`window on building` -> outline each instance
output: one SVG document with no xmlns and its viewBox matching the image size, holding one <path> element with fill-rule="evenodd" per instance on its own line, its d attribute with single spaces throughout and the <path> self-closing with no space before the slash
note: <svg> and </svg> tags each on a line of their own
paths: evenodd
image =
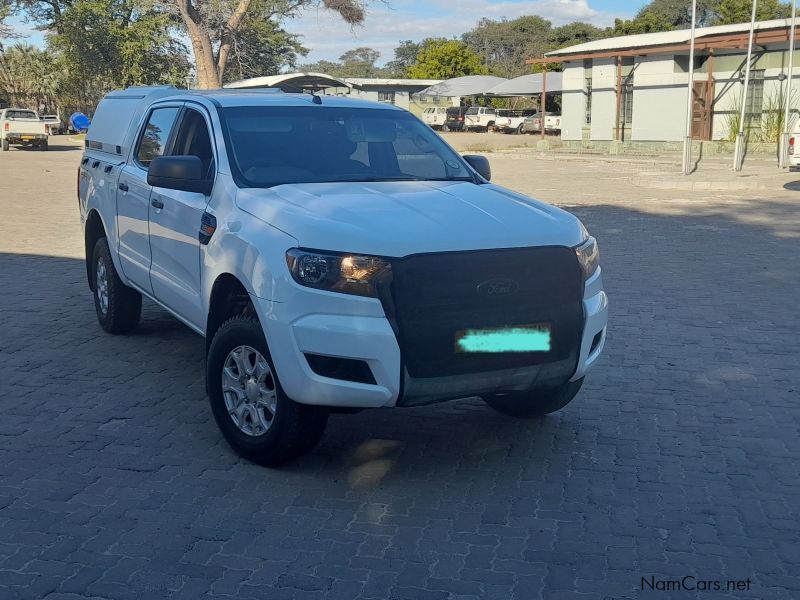
<svg viewBox="0 0 800 600">
<path fill-rule="evenodd" d="M 585 78 L 585 91 L 586 95 L 585 104 L 585 124 L 590 125 L 592 118 L 592 77 L 590 76 Z"/>
<path fill-rule="evenodd" d="M 394 104 L 395 100 L 395 91 L 378 91 L 378 101 L 381 102 L 391 103 Z"/>
<path fill-rule="evenodd" d="M 586 94 L 585 101 L 585 125 L 591 125 L 592 96 L 592 68 L 593 66 L 592 59 L 586 59 L 584 63 L 585 93 Z"/>
<path fill-rule="evenodd" d="M 746 108 L 746 127 L 749 129 L 760 129 L 762 120 L 764 93 L 764 70 L 751 70 Z"/>
<path fill-rule="evenodd" d="M 622 82 L 621 111 L 621 120 L 624 125 L 628 125 L 632 124 L 633 106 L 633 89 L 634 91 L 633 75 L 631 74 Z"/>
</svg>

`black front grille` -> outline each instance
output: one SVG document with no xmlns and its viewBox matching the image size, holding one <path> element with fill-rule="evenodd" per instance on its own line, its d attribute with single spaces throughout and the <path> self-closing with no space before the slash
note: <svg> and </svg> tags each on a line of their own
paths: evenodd
<svg viewBox="0 0 800 600">
<path fill-rule="evenodd" d="M 540 247 L 415 255 L 392 261 L 392 284 L 382 295 L 383 306 L 395 328 L 405 367 L 411 377 L 424 378 L 482 372 L 531 366 L 573 358 L 577 366 L 583 319 L 582 301 L 583 279 L 574 250 L 566 247 Z M 455 334 L 463 330 L 545 324 L 551 328 L 551 348 L 549 352 L 511 353 L 462 353 L 456 351 Z"/>
</svg>

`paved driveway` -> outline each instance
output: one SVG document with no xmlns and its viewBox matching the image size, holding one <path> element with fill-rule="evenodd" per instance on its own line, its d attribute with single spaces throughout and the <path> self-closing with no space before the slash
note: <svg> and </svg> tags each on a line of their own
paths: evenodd
<svg viewBox="0 0 800 600">
<path fill-rule="evenodd" d="M 142 325 L 132 336 L 110 337 L 99 330 L 86 281 L 74 185 L 79 149 L 51 147 L 50 153 L 16 151 L 0 154 L 0 207 L 4 216 L 0 246 L 0 600 L 216 598 L 385 600 L 715 598 L 792 599 L 800 598 L 800 501 L 798 268 L 800 221 L 796 192 L 776 190 L 766 198 L 680 195 L 630 187 L 625 181 L 630 164 L 493 155 L 496 180 L 574 209 L 600 241 L 612 311 L 607 353 L 575 402 L 558 414 L 539 421 L 518 421 L 498 415 L 477 401 L 332 417 L 324 440 L 313 454 L 281 470 L 268 470 L 240 460 L 220 438 L 204 397 L 202 340 L 155 306 L 147 303 Z M 677 592 L 675 580 L 702 588 L 704 580 L 720 581 L 722 592 Z M 739 591 L 727 591 L 728 580 L 738 580 Z"/>
</svg>

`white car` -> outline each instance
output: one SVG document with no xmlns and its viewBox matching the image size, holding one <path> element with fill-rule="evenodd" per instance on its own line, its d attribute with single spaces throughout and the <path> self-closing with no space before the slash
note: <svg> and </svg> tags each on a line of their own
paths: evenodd
<svg viewBox="0 0 800 600">
<path fill-rule="evenodd" d="M 526 118 L 539 112 L 535 109 L 524 109 L 520 110 L 506 109 L 498 109 L 495 124 L 495 129 L 500 132 L 505 133 L 515 133 L 520 134 L 523 130 L 523 124 Z"/>
<path fill-rule="evenodd" d="M 310 450 L 321 437 L 330 411 L 346 412 L 367 408 L 415 406 L 477 396 L 499 412 L 522 417 L 539 416 L 562 408 L 574 397 L 604 348 L 608 307 L 595 241 L 574 215 L 491 183 L 488 161 L 482 156 L 460 156 L 413 114 L 386 104 L 328 96 L 223 90 L 196 92 L 167 88 L 132 88 L 105 96 L 94 113 L 78 175 L 78 194 L 85 239 L 87 275 L 100 325 L 109 333 L 129 333 L 140 321 L 142 297 L 149 297 L 207 340 L 206 385 L 213 415 L 226 439 L 241 455 L 263 464 L 278 464 Z"/>
<path fill-rule="evenodd" d="M 496 120 L 496 109 L 488 107 L 481 107 L 473 106 L 466 109 L 465 116 L 464 126 L 466 130 L 483 131 L 487 131 L 494 128 Z"/>
<path fill-rule="evenodd" d="M 41 119 L 45 124 L 48 135 L 57 135 L 61 133 L 63 128 L 63 123 L 58 115 L 42 115 Z"/>
<path fill-rule="evenodd" d="M 0 110 L 0 145 L 3 151 L 8 151 L 12 145 L 25 146 L 32 146 L 43 151 L 48 151 L 48 134 L 45 123 L 41 120 L 35 111 L 17 108 L 8 108 Z"/>
<path fill-rule="evenodd" d="M 443 129 L 447 114 L 447 107 L 428 107 L 423 111 L 422 120 L 433 129 L 438 130 Z"/>
</svg>

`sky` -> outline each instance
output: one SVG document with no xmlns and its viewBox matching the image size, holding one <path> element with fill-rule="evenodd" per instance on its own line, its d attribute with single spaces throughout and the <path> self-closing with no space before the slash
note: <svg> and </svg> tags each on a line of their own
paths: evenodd
<svg viewBox="0 0 800 600">
<path fill-rule="evenodd" d="M 393 58 L 393 51 L 399 41 L 408 39 L 418 41 L 427 37 L 457 37 L 474 26 L 483 17 L 498 20 L 504 18 L 512 19 L 524 15 L 538 15 L 549 20 L 556 26 L 576 21 L 584 21 L 600 26 L 612 25 L 615 17 L 631 18 L 646 1 L 642 0 L 372 0 L 368 5 L 366 19 L 362 26 L 354 27 L 347 25 L 335 14 L 323 9 L 307 10 L 298 18 L 285 22 L 284 26 L 288 31 L 301 35 L 303 44 L 311 51 L 301 62 L 312 62 L 322 59 L 335 60 L 347 50 L 361 46 L 372 47 L 382 53 L 378 63 L 383 64 Z M 43 35 L 17 17 L 8 21 L 20 33 L 26 35 L 25 41 L 37 45 L 43 45 Z"/>
</svg>

